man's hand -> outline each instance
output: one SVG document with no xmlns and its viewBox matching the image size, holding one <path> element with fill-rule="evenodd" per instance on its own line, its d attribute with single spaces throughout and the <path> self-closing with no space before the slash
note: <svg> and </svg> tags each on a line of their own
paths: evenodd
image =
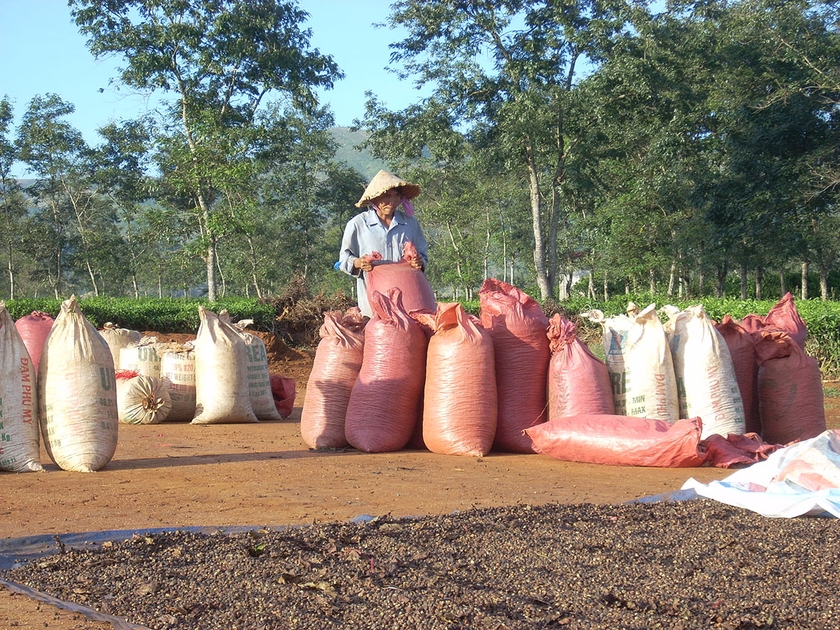
<svg viewBox="0 0 840 630">
<path fill-rule="evenodd" d="M 363 271 L 372 271 L 372 266 L 371 262 L 367 260 L 363 257 L 358 257 L 354 259 L 353 267 L 359 269 Z"/>
</svg>

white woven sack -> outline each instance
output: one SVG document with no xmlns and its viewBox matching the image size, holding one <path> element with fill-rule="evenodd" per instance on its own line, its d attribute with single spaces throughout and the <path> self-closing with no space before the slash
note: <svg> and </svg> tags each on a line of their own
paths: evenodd
<svg viewBox="0 0 840 630">
<path fill-rule="evenodd" d="M 246 365 L 249 393 L 252 409 L 257 419 L 261 421 L 272 420 L 283 420 L 277 408 L 271 388 L 267 354 L 265 345 L 261 338 L 245 330 L 254 320 L 245 319 L 235 323 L 231 321 L 227 311 L 223 309 L 218 317 L 239 333 L 245 343 L 246 351 Z"/>
<path fill-rule="evenodd" d="M 126 424 L 158 424 L 166 419 L 172 407 L 172 403 L 165 383 L 161 379 L 140 375 L 123 378 L 117 372 L 117 397 L 119 422 Z"/>
<path fill-rule="evenodd" d="M 4 303 L 0 301 L 0 470 L 11 472 L 44 471 L 40 461 L 40 448 L 37 400 L 37 380 L 32 361 L 25 345 Z"/>
<path fill-rule="evenodd" d="M 119 368 L 120 364 L 120 355 L 121 349 L 133 343 L 137 343 L 141 340 L 142 336 L 139 331 L 120 328 L 115 324 L 107 321 L 99 332 L 110 348 L 114 362 L 115 368 Z"/>
<path fill-rule="evenodd" d="M 661 420 L 672 423 L 679 419 L 679 410 L 676 380 L 671 353 L 662 324 L 655 310 L 655 305 L 651 304 L 637 315 L 634 310 L 627 309 L 630 315 L 620 315 L 605 319 L 602 312 L 595 310 L 582 314 L 602 325 L 606 365 L 610 374 L 616 414 Z"/>
<path fill-rule="evenodd" d="M 713 435 L 744 434 L 745 422 L 743 404 L 731 356 L 725 340 L 708 317 L 701 304 L 681 311 L 672 306 L 663 308 L 670 318 L 665 327 L 674 361 L 674 368 L 678 386 L 680 417 L 685 418 L 701 417 L 702 422 L 701 440 Z"/>
<path fill-rule="evenodd" d="M 196 364 L 194 350 L 185 348 L 181 351 L 168 351 L 161 355 L 161 380 L 166 384 L 172 405 L 166 421 L 171 422 L 184 421 L 188 422 L 192 420 L 195 414 L 196 402 Z"/>
<path fill-rule="evenodd" d="M 41 428 L 47 453 L 55 464 L 64 470 L 82 472 L 98 471 L 111 461 L 116 449 L 118 434 L 118 416 L 113 359 L 109 347 L 97 330 L 81 313 L 74 296 L 62 303 L 60 312 L 45 343 L 39 367 L 39 408 Z"/>
<path fill-rule="evenodd" d="M 160 378 L 161 374 L 160 359 L 158 351 L 161 344 L 158 343 L 156 337 L 143 337 L 137 342 L 128 344 L 120 349 L 119 360 L 114 364 L 118 369 L 135 371 L 142 375 Z"/>
<path fill-rule="evenodd" d="M 247 376 L 247 361 L 245 344 L 238 332 L 220 320 L 218 316 L 199 305 L 200 323 L 195 342 L 196 372 L 196 412 L 191 424 L 210 424 L 258 422 L 251 407 Z"/>
</svg>

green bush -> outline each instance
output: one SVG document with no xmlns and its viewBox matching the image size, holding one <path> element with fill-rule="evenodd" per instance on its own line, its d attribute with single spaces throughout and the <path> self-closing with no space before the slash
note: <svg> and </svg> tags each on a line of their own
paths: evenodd
<svg viewBox="0 0 840 630">
<path fill-rule="evenodd" d="M 132 330 L 195 334 L 199 324 L 198 305 L 217 313 L 226 308 L 234 321 L 254 319 L 253 329 L 274 333 L 294 348 L 312 347 L 318 343 L 318 333 L 325 312 L 331 310 L 345 310 L 355 303 L 349 298 L 341 294 L 311 296 L 303 283 L 291 284 L 283 296 L 269 300 L 250 298 L 225 298 L 210 304 L 206 299 L 104 298 L 85 298 L 78 301 L 82 312 L 99 329 L 107 322 Z M 633 301 L 641 309 L 654 302 L 659 307 L 669 303 L 681 309 L 701 303 L 712 320 L 720 321 L 727 314 L 738 320 L 749 314 L 764 315 L 776 304 L 776 300 L 737 300 L 729 298 L 704 298 L 700 300 L 672 300 L 647 294 L 634 296 L 623 295 L 606 302 L 576 297 L 565 301 L 546 300 L 541 306 L 548 317 L 558 313 L 577 323 L 579 337 L 593 347 L 601 335 L 600 326 L 579 315 L 583 312 L 598 308 L 608 317 L 625 312 L 628 302 Z M 808 330 L 806 352 L 817 360 L 824 376 L 835 378 L 840 376 L 840 301 L 800 300 L 794 303 Z M 55 299 L 20 299 L 5 302 L 11 317 L 16 320 L 34 311 L 43 311 L 56 318 L 62 301 Z M 478 300 L 462 302 L 469 313 L 479 315 L 481 306 Z"/>
<path fill-rule="evenodd" d="M 199 304 L 217 313 L 225 308 L 235 322 L 241 319 L 254 319 L 253 329 L 273 332 L 275 315 L 273 306 L 255 299 L 243 298 L 222 299 L 211 304 L 205 299 L 165 299 L 147 298 L 138 299 L 124 298 L 93 297 L 80 299 L 78 303 L 81 311 L 94 326 L 100 328 L 108 321 L 120 327 L 134 330 L 167 333 L 195 333 L 199 325 Z M 59 314 L 62 301 L 55 299 L 23 299 L 7 301 L 6 305 L 12 318 L 16 320 L 35 311 L 46 312 L 54 318 Z"/>
</svg>

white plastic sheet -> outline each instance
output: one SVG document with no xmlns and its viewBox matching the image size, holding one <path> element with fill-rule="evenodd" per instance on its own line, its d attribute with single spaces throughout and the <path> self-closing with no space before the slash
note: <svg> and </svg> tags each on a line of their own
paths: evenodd
<svg viewBox="0 0 840 630">
<path fill-rule="evenodd" d="M 731 505 L 748 509 L 768 517 L 829 516 L 840 517 L 840 430 L 826 430 L 818 436 L 775 451 L 767 459 L 737 471 L 725 479 L 703 484 L 691 478 L 682 486 L 682 490 L 692 490 L 698 495 Z"/>
</svg>

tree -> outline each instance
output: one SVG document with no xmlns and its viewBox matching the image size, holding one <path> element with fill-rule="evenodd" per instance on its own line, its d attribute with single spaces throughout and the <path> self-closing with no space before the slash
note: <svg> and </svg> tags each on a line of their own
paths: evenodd
<svg viewBox="0 0 840 630">
<path fill-rule="evenodd" d="M 126 64 L 119 79 L 129 87 L 173 95 L 164 126 L 169 137 L 163 162 L 165 177 L 192 201 L 185 206 L 194 212 L 205 263 L 209 300 L 216 300 L 217 242 L 220 225 L 213 217 L 218 208 L 220 183 L 248 157 L 259 134 L 254 132 L 261 106 L 276 93 L 286 94 L 297 107 L 310 108 L 316 104 L 314 87 L 332 87 L 332 82 L 342 76 L 332 58 L 309 48 L 310 31 L 299 28 L 307 14 L 290 1 L 264 0 L 120 0 L 104 3 L 94 0 L 71 0 L 72 14 L 96 58 L 113 54 L 122 55 Z"/>
<path fill-rule="evenodd" d="M 105 142 L 93 152 L 93 180 L 98 194 L 108 198 L 115 214 L 115 228 L 119 228 L 119 233 L 113 232 L 120 240 L 120 252 L 125 256 L 125 263 L 119 268 L 128 270 L 135 299 L 140 296 L 138 277 L 143 267 L 153 261 L 158 253 L 156 232 L 150 224 L 142 204 L 150 198 L 152 185 L 148 173 L 148 154 L 151 135 L 146 125 L 139 121 L 127 121 L 122 123 L 111 123 L 98 130 Z"/>
<path fill-rule="evenodd" d="M 13 111 L 11 103 L 7 98 L 0 99 L 0 234 L 2 234 L 2 248 L 6 258 L 6 267 L 8 275 L 8 297 L 13 300 L 16 295 L 18 247 L 23 235 L 23 222 L 26 212 L 26 208 L 22 193 L 16 178 L 12 176 L 12 169 L 17 159 L 17 150 L 9 136 L 10 128 L 13 118 Z"/>
<path fill-rule="evenodd" d="M 78 252 L 81 238 L 88 234 L 90 225 L 88 213 L 92 195 L 89 177 L 88 148 L 80 132 L 62 119 L 74 111 L 74 106 L 54 94 L 33 97 L 17 132 L 16 147 L 19 159 L 38 180 L 26 191 L 36 202 L 36 211 L 33 217 L 33 229 L 29 230 L 24 241 L 39 262 L 39 273 L 46 279 L 56 298 L 60 298 L 63 292 L 65 277 L 71 270 L 72 257 Z M 85 258 L 91 282 L 95 285 L 95 276 L 89 258 Z"/>
<path fill-rule="evenodd" d="M 576 152 L 579 130 L 575 124 L 574 92 L 585 61 L 596 65 L 614 37 L 624 26 L 629 3 L 618 0 L 586 0 L 570 2 L 491 0 L 404 0 L 394 4 L 390 24 L 408 28 L 408 37 L 393 46 L 392 61 L 400 64 L 403 76 L 416 76 L 416 84 L 434 86 L 433 94 L 419 107 L 409 108 L 401 117 L 383 113 L 374 100 L 369 104 L 366 125 L 374 135 L 374 144 L 389 127 L 407 131 L 404 143 L 430 138 L 438 128 L 445 131 L 443 139 L 451 139 L 454 131 L 465 130 L 475 147 L 496 153 L 500 160 L 516 171 L 529 194 L 536 280 L 542 299 L 554 296 L 558 273 L 558 233 L 568 207 L 565 191 L 567 165 Z M 424 135 L 416 130 L 425 119 L 427 130 Z"/>
</svg>

